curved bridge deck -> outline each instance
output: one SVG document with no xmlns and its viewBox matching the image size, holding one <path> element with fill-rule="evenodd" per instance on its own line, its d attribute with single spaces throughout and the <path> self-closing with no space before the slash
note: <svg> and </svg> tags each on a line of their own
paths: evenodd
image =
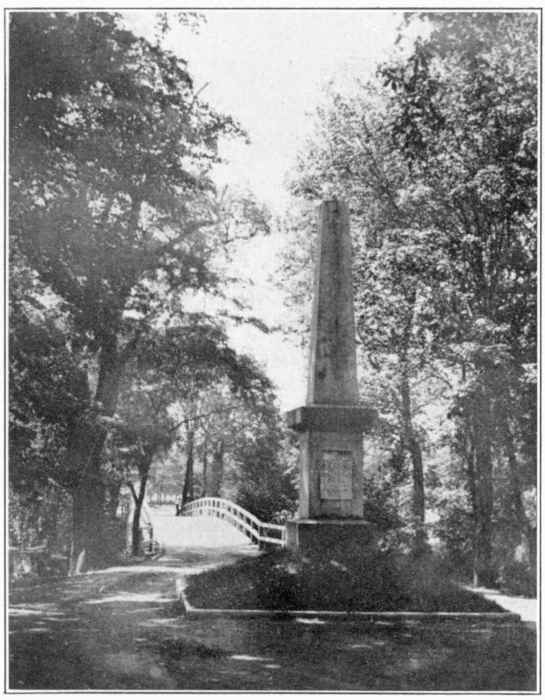
<svg viewBox="0 0 545 700">
<path fill-rule="evenodd" d="M 198 548 L 212 549 L 248 547 L 252 546 L 247 537 L 237 529 L 225 522 L 207 515 L 188 517 L 176 517 L 174 507 L 161 506 L 152 509 L 154 529 L 154 534 L 161 543 L 162 548 L 167 551 Z"/>
</svg>

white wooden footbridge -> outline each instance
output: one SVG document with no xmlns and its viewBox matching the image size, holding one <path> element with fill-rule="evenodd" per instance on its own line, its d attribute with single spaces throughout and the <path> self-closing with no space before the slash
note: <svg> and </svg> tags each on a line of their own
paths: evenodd
<svg viewBox="0 0 545 700">
<path fill-rule="evenodd" d="M 142 525 L 142 541 L 144 552 L 151 556 L 165 547 L 188 546 L 195 548 L 213 546 L 217 547 L 246 543 L 256 545 L 261 548 L 272 547 L 286 547 L 286 527 L 280 524 L 264 522 L 248 511 L 229 500 L 217 497 L 205 497 L 187 503 L 182 510 L 181 517 L 176 517 L 174 506 L 147 507 L 143 513 L 144 517 Z M 195 519 L 195 526 L 189 524 Z"/>
<path fill-rule="evenodd" d="M 216 497 L 204 497 L 188 503 L 182 508 L 182 516 L 208 516 L 225 521 L 247 536 L 251 542 L 260 546 L 273 545 L 284 547 L 286 539 L 286 526 L 261 521 L 255 516 L 231 501 Z"/>
</svg>

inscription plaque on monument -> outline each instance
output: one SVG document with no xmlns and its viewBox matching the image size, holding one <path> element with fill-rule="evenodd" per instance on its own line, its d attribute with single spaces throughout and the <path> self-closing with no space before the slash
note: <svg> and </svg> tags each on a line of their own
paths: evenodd
<svg viewBox="0 0 545 700">
<path fill-rule="evenodd" d="M 348 500 L 352 499 L 352 478 L 354 462 L 352 451 L 330 450 L 328 451 L 323 451 L 320 457 L 320 498 L 326 500 Z"/>
</svg>

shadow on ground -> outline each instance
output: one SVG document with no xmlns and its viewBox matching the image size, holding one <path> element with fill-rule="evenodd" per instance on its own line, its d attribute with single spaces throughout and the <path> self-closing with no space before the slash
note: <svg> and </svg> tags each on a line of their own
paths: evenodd
<svg viewBox="0 0 545 700">
<path fill-rule="evenodd" d="M 17 587 L 10 594 L 10 689 L 100 690 L 122 689 L 279 690 L 535 690 L 535 632 L 531 625 L 493 622 L 444 621 L 439 623 L 333 622 L 316 620 L 204 619 L 186 617 L 176 597 L 176 580 L 184 575 L 234 561 L 255 551 L 242 541 L 227 546 L 194 547 L 186 529 L 183 546 L 177 541 L 168 545 L 167 554 L 157 561 L 130 567 L 118 567 L 59 582 Z"/>
</svg>

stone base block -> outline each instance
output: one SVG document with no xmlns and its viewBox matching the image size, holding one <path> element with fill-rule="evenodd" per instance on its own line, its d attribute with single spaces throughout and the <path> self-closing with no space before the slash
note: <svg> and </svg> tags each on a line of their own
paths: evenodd
<svg viewBox="0 0 545 700">
<path fill-rule="evenodd" d="M 312 558 L 344 560 L 350 561 L 359 555 L 369 554 L 375 549 L 377 538 L 375 526 L 362 519 L 303 519 L 287 522 L 287 548 L 300 554 Z"/>
</svg>

